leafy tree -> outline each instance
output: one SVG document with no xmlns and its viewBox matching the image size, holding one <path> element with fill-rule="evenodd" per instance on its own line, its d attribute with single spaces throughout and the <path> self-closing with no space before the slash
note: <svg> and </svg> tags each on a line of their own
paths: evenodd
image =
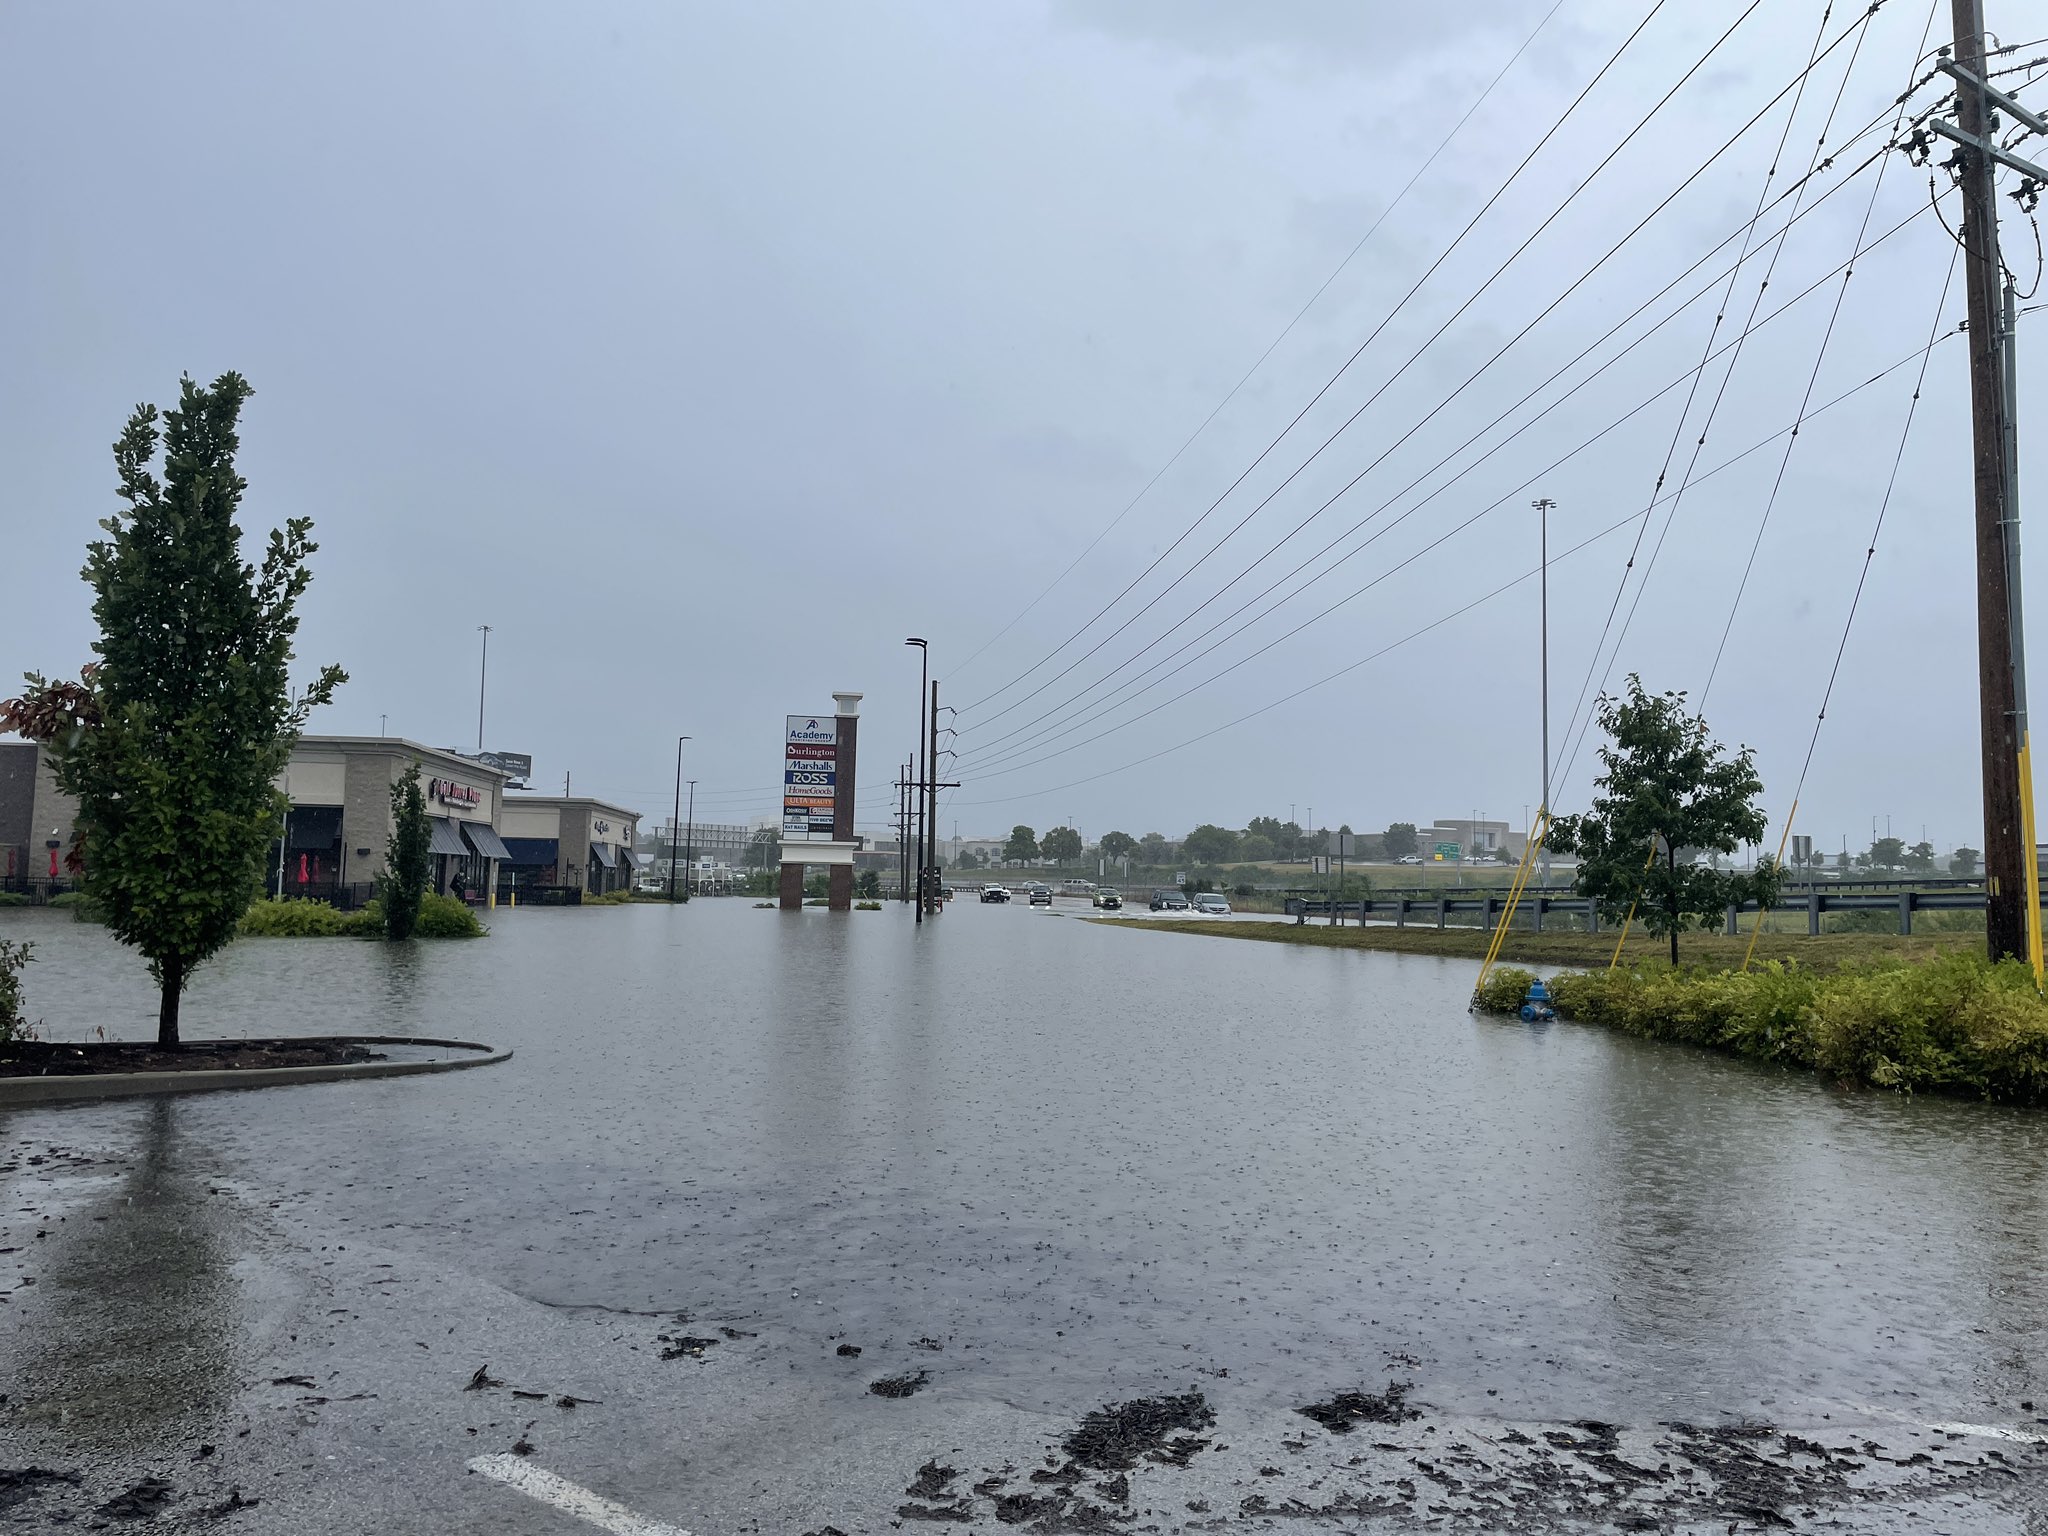
<svg viewBox="0 0 2048 1536">
<path fill-rule="evenodd" d="M 1909 871 L 1922 874 L 1931 874 L 1934 867 L 1934 849 L 1932 843 L 1924 840 L 1906 849 L 1904 855 L 1904 862 Z"/>
<path fill-rule="evenodd" d="M 1497 846 L 1492 850 L 1491 856 L 1496 862 L 1504 864 L 1513 862 L 1513 856 L 1505 843 Z"/>
<path fill-rule="evenodd" d="M 59 786 L 77 799 L 86 891 L 115 935 L 144 954 L 159 988 L 158 1045 L 179 1047 L 179 999 L 194 969 L 231 940 L 261 881 L 283 809 L 274 785 L 312 708 L 327 703 L 346 674 L 330 665 L 294 701 L 289 683 L 299 599 L 310 581 L 311 520 L 295 517 L 271 532 L 260 568 L 244 562 L 236 516 L 247 482 L 236 472 L 239 412 L 251 388 L 232 371 L 205 389 L 184 378 L 178 408 L 137 407 L 113 448 L 123 509 L 101 522 L 107 536 L 90 544 L 83 576 L 94 592 L 97 661 L 75 686 L 33 677 L 7 715 L 46 713 L 52 691 L 73 690 L 74 726 L 47 739 Z M 161 445 L 163 480 L 151 471 Z"/>
<path fill-rule="evenodd" d="M 1148 865 L 1159 865 L 1169 862 L 1173 854 L 1173 847 L 1163 835 L 1156 832 L 1149 832 L 1140 838 L 1141 863 Z"/>
<path fill-rule="evenodd" d="M 1949 862 L 1950 874 L 1960 878 L 1969 878 L 1976 874 L 1981 856 L 1979 850 L 1965 846 L 1954 849 Z"/>
<path fill-rule="evenodd" d="M 862 871 L 856 881 L 856 894 L 863 899 L 878 899 L 881 893 L 881 882 L 879 873 L 874 869 Z"/>
<path fill-rule="evenodd" d="M 1211 824 L 1203 824 L 1194 829 L 1182 843 L 1183 853 L 1189 861 L 1201 864 L 1220 864 L 1237 858 L 1239 842 L 1238 834 L 1225 828 Z"/>
<path fill-rule="evenodd" d="M 1263 835 L 1248 832 L 1239 839 L 1238 858 L 1251 862 L 1266 862 L 1274 859 L 1277 852 L 1272 843 Z"/>
<path fill-rule="evenodd" d="M 1139 850 L 1139 841 L 1123 831 L 1112 831 L 1102 836 L 1097 846 L 1104 857 L 1113 860 L 1128 858 Z"/>
<path fill-rule="evenodd" d="M 1253 817 L 1245 829 L 1245 835 L 1263 838 L 1273 851 L 1271 856 L 1283 859 L 1299 857 L 1301 853 L 1302 834 L 1299 826 L 1292 822 L 1283 822 L 1272 816 Z"/>
<path fill-rule="evenodd" d="M 431 872 L 431 828 L 420 784 L 419 764 L 413 762 L 391 786 L 392 829 L 387 839 L 384 871 L 378 882 L 378 894 L 384 917 L 386 937 L 392 940 L 403 940 L 415 936 Z"/>
<path fill-rule="evenodd" d="M 1869 849 L 1859 860 L 1865 867 L 1873 871 L 1895 871 L 1905 866 L 1905 846 L 1902 839 L 1894 837 L 1885 837 L 1874 840 Z"/>
<path fill-rule="evenodd" d="M 1415 854 L 1419 846 L 1416 825 L 1411 823 L 1396 822 L 1390 825 L 1382 836 L 1383 851 L 1387 857 L 1396 859 Z"/>
<path fill-rule="evenodd" d="M 1618 923 L 1632 903 L 1650 933 L 1669 938 L 1671 964 L 1678 964 L 1678 936 L 1687 926 L 1705 926 L 1731 903 L 1775 900 L 1781 873 L 1767 854 L 1752 873 L 1721 871 L 1680 859 L 1680 849 L 1733 853 L 1741 844 L 1758 842 L 1768 822 L 1757 802 L 1763 788 L 1748 747 L 1731 757 L 1710 736 L 1704 718 L 1686 713 L 1684 693 L 1645 694 L 1639 677 L 1629 676 L 1625 699 L 1602 694 L 1598 719 L 1610 742 L 1600 750 L 1605 768 L 1590 812 L 1557 820 L 1548 840 L 1555 851 L 1579 855 L 1576 890 L 1599 901 L 1602 913 Z"/>
<path fill-rule="evenodd" d="M 776 869 L 780 862 L 780 833 L 773 827 L 761 827 L 753 832 L 748 842 L 746 855 L 748 868 Z"/>
<path fill-rule="evenodd" d="M 1040 850 L 1033 828 L 1020 824 L 1013 828 L 1005 846 L 1004 857 L 1007 862 L 1022 864 L 1040 858 Z"/>
<path fill-rule="evenodd" d="M 1836 857 L 1836 867 L 1838 871 L 1846 874 L 1852 866 L 1850 856 L 1845 849 L 1838 853 Z"/>
<path fill-rule="evenodd" d="M 1056 864 L 1065 864 L 1079 859 L 1083 851 L 1083 844 L 1079 833 L 1070 827 L 1060 826 L 1049 830 L 1040 843 L 1040 854 Z"/>
</svg>

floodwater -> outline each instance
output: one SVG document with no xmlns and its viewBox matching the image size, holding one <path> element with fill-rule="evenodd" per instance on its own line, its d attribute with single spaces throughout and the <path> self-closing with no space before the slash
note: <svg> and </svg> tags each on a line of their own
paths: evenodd
<svg viewBox="0 0 2048 1536">
<path fill-rule="evenodd" d="M 816 1335 L 943 1341 L 949 1386 L 996 1401 L 1070 1411 L 1223 1372 L 1280 1405 L 1398 1371 L 1445 1410 L 1525 1418 L 1701 1422 L 1747 1414 L 1791 1423 L 1871 1410 L 1933 1419 L 2005 1417 L 2042 1382 L 2048 1320 L 2048 1117 L 1967 1103 L 1877 1095 L 1568 1024 L 1534 1027 L 1467 1014 L 1470 962 L 1159 934 L 1024 907 L 959 906 L 917 931 L 906 912 L 786 914 L 706 899 L 681 908 L 497 911 L 487 942 L 393 946 L 344 940 L 244 940 L 200 974 L 184 1007 L 190 1036 L 337 1032 L 442 1035 L 515 1047 L 509 1064 L 435 1077 L 0 1113 L 6 1142 L 194 1146 L 256 1206 L 288 1196 L 326 1230 L 459 1268 L 550 1306 L 747 1319 Z M 51 1038 L 145 1034 L 154 1014 L 144 968 L 99 929 L 54 913 L 7 911 L 0 935 L 35 940 L 26 1004 Z M 183 1281 L 209 1306 L 230 1254 Z"/>
</svg>

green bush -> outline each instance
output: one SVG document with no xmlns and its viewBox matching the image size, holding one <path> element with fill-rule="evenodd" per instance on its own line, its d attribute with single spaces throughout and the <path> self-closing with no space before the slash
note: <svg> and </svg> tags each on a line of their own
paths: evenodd
<svg viewBox="0 0 2048 1536">
<path fill-rule="evenodd" d="M 1533 972 L 1510 966 L 1496 966 L 1488 974 L 1484 984 L 1474 995 L 1474 1005 L 1483 1011 L 1508 1014 L 1517 1013 L 1530 985 L 1536 980 Z"/>
<path fill-rule="evenodd" d="M 0 939 L 0 1044 L 11 1042 L 23 1033 L 24 1025 L 20 1012 L 20 972 L 33 958 L 33 944 Z"/>
<path fill-rule="evenodd" d="M 381 931 L 381 913 L 368 908 L 355 912 L 344 912 L 325 902 L 308 898 L 263 899 L 252 904 L 241 920 L 238 933 L 246 937 L 300 937 L 373 936 Z"/>
<path fill-rule="evenodd" d="M 0 907 L 15 907 L 26 906 L 30 904 L 30 899 L 25 893 L 0 891 Z"/>
<path fill-rule="evenodd" d="M 854 903 L 855 910 L 872 911 L 882 910 L 882 905 L 880 901 L 865 900 Z"/>
<path fill-rule="evenodd" d="M 1693 1044 L 1894 1090 L 1959 1093 L 2019 1104 L 2048 1104 L 2048 1003 L 2036 993 L 2029 968 L 2013 960 L 1994 967 L 1977 954 L 1952 952 L 1921 962 L 1896 961 L 1821 973 L 1774 962 L 1748 972 L 1653 967 L 1559 974 L 1549 984 L 1559 1014 L 1573 1020 L 1615 1028 L 1639 1037 Z"/>
<path fill-rule="evenodd" d="M 429 892 L 423 896 L 416 932 L 416 937 L 449 939 L 483 937 L 489 932 L 467 905 L 450 896 Z"/>
<path fill-rule="evenodd" d="M 86 903 L 85 893 L 78 889 L 71 889 L 59 893 L 51 897 L 46 905 L 53 907 L 73 907 Z"/>
</svg>

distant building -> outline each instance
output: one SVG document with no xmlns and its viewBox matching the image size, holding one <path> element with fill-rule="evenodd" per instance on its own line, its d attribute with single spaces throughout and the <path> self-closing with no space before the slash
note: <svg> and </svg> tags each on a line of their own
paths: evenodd
<svg viewBox="0 0 2048 1536">
<path fill-rule="evenodd" d="M 1496 857 L 1496 850 L 1505 849 L 1510 860 L 1521 860 L 1527 848 L 1527 834 L 1505 821 L 1468 818 L 1439 818 L 1432 825 L 1417 827 L 1418 852 L 1425 861 L 1433 861 L 1437 844 L 1456 844 L 1465 860 L 1473 859 L 1475 847 L 1480 858 Z"/>
<path fill-rule="evenodd" d="M 56 787 L 52 760 L 40 744 L 23 740 L 0 741 L 0 888 L 20 889 L 32 882 L 68 883 L 72 879 L 63 862 L 71 844 L 77 802 Z"/>
</svg>

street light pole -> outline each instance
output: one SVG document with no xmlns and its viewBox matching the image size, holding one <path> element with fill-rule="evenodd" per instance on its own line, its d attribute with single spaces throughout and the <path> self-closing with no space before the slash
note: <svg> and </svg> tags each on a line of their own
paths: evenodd
<svg viewBox="0 0 2048 1536">
<path fill-rule="evenodd" d="M 1547 636 L 1547 514 L 1557 503 L 1552 499 L 1544 496 L 1531 504 L 1539 513 L 1541 724 L 1542 776 L 1542 806 L 1547 818 L 1551 812 L 1551 758 L 1549 734 Z M 1541 860 L 1542 885 L 1547 888 L 1550 882 L 1550 857 L 1546 840 Z"/>
<path fill-rule="evenodd" d="M 916 800 L 917 842 L 917 866 L 915 872 L 916 923 L 921 926 L 924 916 L 925 853 L 926 820 L 923 787 L 932 776 L 928 757 L 926 736 L 928 677 L 928 644 L 922 637 L 907 637 L 904 643 L 918 647 L 921 653 L 919 730 L 917 756 L 920 767 Z"/>
<path fill-rule="evenodd" d="M 684 862 L 686 871 L 694 870 L 693 850 L 694 818 L 694 788 L 695 780 L 691 778 L 688 782 L 689 788 L 689 805 Z M 684 882 L 683 899 L 686 903 L 690 898 L 690 887 L 693 876 L 686 872 Z"/>
<path fill-rule="evenodd" d="M 675 835 L 681 811 L 683 743 L 693 738 L 687 736 L 678 736 L 675 803 L 671 824 L 671 865 L 668 896 L 672 904 L 676 899 L 677 871 L 677 844 Z"/>
<path fill-rule="evenodd" d="M 492 627 L 487 624 L 479 626 L 482 637 L 482 651 L 480 663 L 478 731 L 477 751 L 484 751 L 485 689 L 487 675 L 488 637 Z"/>
</svg>

